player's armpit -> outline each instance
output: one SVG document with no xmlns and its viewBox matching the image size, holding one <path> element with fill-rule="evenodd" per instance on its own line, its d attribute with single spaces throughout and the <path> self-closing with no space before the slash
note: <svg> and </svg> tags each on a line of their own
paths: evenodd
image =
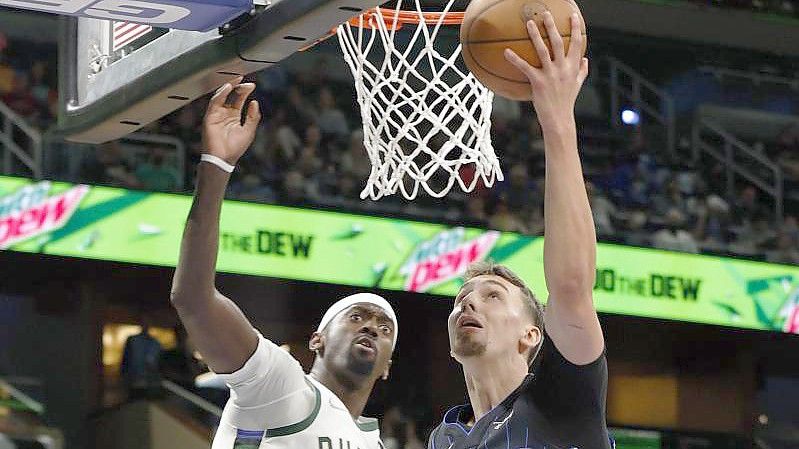
<svg viewBox="0 0 799 449">
<path fill-rule="evenodd" d="M 605 345 L 604 338 L 597 314 L 589 297 L 584 301 L 558 301 L 550 297 L 544 315 L 545 328 L 553 343 L 566 360 L 576 365 L 586 365 L 595 361 L 603 353 Z"/>
<path fill-rule="evenodd" d="M 256 350 L 258 343 L 258 336 L 250 323 L 235 303 L 217 291 L 213 299 L 189 307 L 175 306 L 179 316 L 188 333 L 204 360 L 215 373 L 230 373 L 240 369 Z"/>
</svg>

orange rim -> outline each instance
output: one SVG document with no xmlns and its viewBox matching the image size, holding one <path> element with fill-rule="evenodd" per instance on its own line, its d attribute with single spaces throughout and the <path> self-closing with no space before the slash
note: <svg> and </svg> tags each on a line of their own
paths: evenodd
<svg viewBox="0 0 799 449">
<path fill-rule="evenodd" d="M 349 25 L 370 29 L 375 28 L 374 21 L 382 19 L 388 30 L 401 29 L 403 25 L 410 24 L 417 25 L 423 22 L 430 24 L 436 24 L 440 22 L 444 25 L 458 25 L 462 24 L 465 12 L 428 12 L 401 10 L 397 11 L 396 9 L 379 7 L 368 10 L 364 13 L 349 20 Z"/>
<path fill-rule="evenodd" d="M 464 12 L 426 12 L 402 10 L 398 11 L 392 8 L 383 8 L 377 7 L 368 10 L 361 15 L 349 19 L 348 22 L 351 26 L 360 27 L 367 29 L 372 29 L 376 28 L 375 21 L 382 17 L 386 28 L 391 31 L 400 29 L 406 24 L 412 24 L 417 25 L 421 23 L 422 17 L 427 24 L 437 24 L 439 20 L 445 25 L 458 25 L 462 24 L 465 14 Z M 307 50 L 335 35 L 338 27 L 334 27 L 329 33 L 315 41 L 297 50 L 302 52 Z"/>
</svg>

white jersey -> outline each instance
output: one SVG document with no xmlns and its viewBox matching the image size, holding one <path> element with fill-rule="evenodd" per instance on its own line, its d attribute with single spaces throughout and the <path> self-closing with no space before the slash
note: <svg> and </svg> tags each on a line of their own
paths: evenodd
<svg viewBox="0 0 799 449">
<path fill-rule="evenodd" d="M 361 418 L 354 420 L 346 407 L 338 397 L 323 385 L 305 374 L 296 359 L 259 334 L 259 343 L 255 352 L 241 369 L 233 373 L 219 375 L 231 389 L 231 396 L 224 409 L 221 421 L 212 445 L 213 449 L 384 449 L 379 437 L 378 422 L 373 418 Z"/>
</svg>

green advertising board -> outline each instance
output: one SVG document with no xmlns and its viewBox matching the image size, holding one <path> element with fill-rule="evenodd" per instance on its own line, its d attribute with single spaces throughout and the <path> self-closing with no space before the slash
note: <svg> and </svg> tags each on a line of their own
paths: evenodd
<svg viewBox="0 0 799 449">
<path fill-rule="evenodd" d="M 662 445 L 662 437 L 660 432 L 654 431 L 617 428 L 611 428 L 609 431 L 616 443 L 616 449 L 661 449 Z"/>
<path fill-rule="evenodd" d="M 479 229 L 278 206 L 226 201 L 222 209 L 218 271 L 244 274 L 454 296 L 461 283 L 460 277 L 470 262 L 486 258 L 505 264 L 524 278 L 539 297 L 546 298 L 543 270 L 543 238 Z M 603 312 L 752 329 L 799 333 L 799 267 L 630 247 L 603 243 L 598 245 L 595 300 L 598 310 Z M 187 196 L 0 177 L 0 249 L 165 266 L 175 266 L 184 223 L 192 200 Z"/>
</svg>

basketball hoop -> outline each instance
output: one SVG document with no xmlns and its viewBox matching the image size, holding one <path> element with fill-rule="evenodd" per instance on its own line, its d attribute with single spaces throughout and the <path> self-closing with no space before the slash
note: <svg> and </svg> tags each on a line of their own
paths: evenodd
<svg viewBox="0 0 799 449">
<path fill-rule="evenodd" d="M 480 181 L 488 188 L 503 177 L 490 137 L 490 122 L 493 94 L 463 67 L 456 66 L 461 50 L 459 43 L 447 52 L 443 44 L 434 45 L 442 27 L 462 24 L 464 13 L 450 11 L 455 0 L 448 0 L 441 12 L 425 12 L 418 0 L 398 0 L 395 8 L 375 8 L 339 26 L 337 34 L 345 59 L 353 75 L 364 128 L 364 141 L 372 166 L 371 174 L 360 196 L 374 200 L 400 192 L 406 199 L 415 199 L 421 186 L 432 197 L 443 198 L 457 182 L 465 193 L 472 191 Z M 402 9 L 403 3 L 413 4 L 412 9 Z M 416 27 L 399 33 L 406 26 Z"/>
<path fill-rule="evenodd" d="M 426 23 L 446 25 L 461 25 L 464 17 L 464 12 L 426 12 L 418 10 L 414 11 L 377 7 L 367 11 L 360 16 L 350 19 L 349 23 L 354 26 L 370 29 L 376 28 L 371 24 L 376 24 L 375 20 L 382 20 L 388 30 L 397 30 L 401 29 L 403 25 L 408 24 L 418 25 L 424 21 Z"/>
</svg>

